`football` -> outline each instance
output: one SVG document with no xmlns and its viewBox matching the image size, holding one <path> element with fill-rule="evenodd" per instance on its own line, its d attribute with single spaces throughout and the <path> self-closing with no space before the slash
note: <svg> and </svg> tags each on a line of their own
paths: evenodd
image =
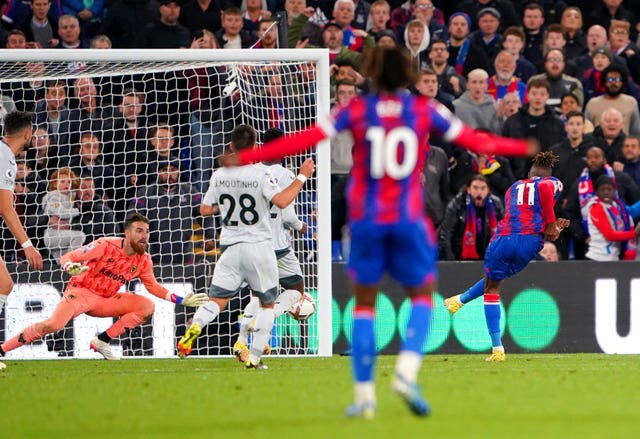
<svg viewBox="0 0 640 439">
<path fill-rule="evenodd" d="M 304 293 L 300 301 L 295 302 L 294 304 L 288 312 L 293 318 L 299 321 L 303 321 L 306 320 L 313 315 L 316 309 L 316 304 L 312 296 L 307 293 Z"/>
</svg>

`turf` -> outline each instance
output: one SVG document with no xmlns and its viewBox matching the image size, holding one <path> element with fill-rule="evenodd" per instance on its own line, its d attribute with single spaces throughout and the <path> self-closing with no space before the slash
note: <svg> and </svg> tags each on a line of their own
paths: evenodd
<svg viewBox="0 0 640 439">
<path fill-rule="evenodd" d="M 506 363 L 485 363 L 481 355 L 428 355 L 420 378 L 433 410 L 432 416 L 425 419 L 415 418 L 388 389 L 395 356 L 381 356 L 378 361 L 378 413 L 373 421 L 345 419 L 342 412 L 352 399 L 349 358 L 268 358 L 268 371 L 247 371 L 232 359 L 218 359 L 95 361 L 9 361 L 7 370 L 0 373 L 0 438 L 228 438 L 232 437 L 265 438 L 402 438 L 406 437 L 453 438 L 640 438 L 640 356 L 523 354 L 508 355 Z"/>
</svg>

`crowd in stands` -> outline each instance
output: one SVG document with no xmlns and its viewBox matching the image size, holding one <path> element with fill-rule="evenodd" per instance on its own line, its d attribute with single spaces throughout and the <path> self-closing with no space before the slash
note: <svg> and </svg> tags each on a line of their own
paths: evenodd
<svg viewBox="0 0 640 439">
<path fill-rule="evenodd" d="M 611 260 L 635 258 L 634 223 L 640 212 L 640 115 L 637 104 L 640 97 L 640 0 L 405 0 L 159 0 L 29 0 L 4 3 L 0 41 L 7 48 L 149 48 L 194 49 L 329 48 L 332 105 L 344 105 L 360 94 L 372 92 L 369 80 L 358 72 L 369 47 L 404 47 L 414 60 L 417 76 L 406 92 L 430 96 L 475 129 L 520 138 L 535 137 L 542 149 L 554 151 L 561 159 L 553 174 L 564 184 L 557 215 L 571 219 L 571 227 L 562 232 L 555 253 L 546 244 L 543 258 Z M 129 83 L 90 77 L 42 83 L 3 83 L 1 87 L 0 116 L 16 108 L 33 112 L 35 131 L 28 157 L 20 161 L 16 197 L 27 226 L 45 231 L 36 234 L 53 255 L 103 234 L 117 232 L 115 225 L 128 210 L 143 210 L 151 219 L 156 243 L 168 243 L 163 254 L 183 256 L 162 263 L 188 263 L 193 243 L 188 233 L 196 222 L 205 232 L 203 248 L 213 248 L 213 226 L 202 221 L 197 212 L 198 200 L 208 181 L 226 139 L 220 137 L 244 109 L 236 93 L 222 93 L 227 83 L 224 66 L 185 71 L 161 87 L 141 90 L 136 86 L 149 78 L 137 77 Z M 430 139 L 431 155 L 424 171 L 426 210 L 437 229 L 441 260 L 480 260 L 503 212 L 502 197 L 512 182 L 527 177 L 530 161 L 493 156 L 477 156 L 436 137 Z M 314 119 L 314 101 L 291 97 L 286 89 L 312 84 L 313 66 L 291 73 L 269 75 L 260 95 L 251 99 L 259 134 L 273 125 L 291 133 Z M 331 144 L 332 253 L 334 260 L 342 259 L 345 224 L 344 186 L 351 166 L 350 137 L 339 135 Z M 32 62 L 24 67 L 35 72 L 40 67 Z M 187 86 L 172 87 L 172 80 Z"/>
</svg>

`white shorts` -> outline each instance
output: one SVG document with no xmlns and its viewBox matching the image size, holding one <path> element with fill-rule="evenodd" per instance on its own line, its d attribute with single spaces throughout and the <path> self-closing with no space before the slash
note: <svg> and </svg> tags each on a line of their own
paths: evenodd
<svg viewBox="0 0 640 439">
<path fill-rule="evenodd" d="M 272 303 L 277 294 L 278 278 L 277 262 L 272 243 L 267 241 L 256 243 L 238 243 L 225 249 L 215 266 L 209 295 L 212 297 L 225 298 L 233 297 L 244 282 L 248 283 L 254 293 L 266 303 Z"/>
<path fill-rule="evenodd" d="M 277 260 L 278 273 L 280 284 L 284 283 L 283 287 L 287 288 L 287 287 L 297 283 L 302 279 L 302 270 L 298 259 L 294 251 L 290 251 Z"/>
</svg>

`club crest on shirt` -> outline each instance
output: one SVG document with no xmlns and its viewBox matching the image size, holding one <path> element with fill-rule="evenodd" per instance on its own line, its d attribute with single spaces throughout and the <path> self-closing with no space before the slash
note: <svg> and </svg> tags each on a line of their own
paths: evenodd
<svg viewBox="0 0 640 439">
<path fill-rule="evenodd" d="M 16 179 L 15 178 L 16 173 L 15 172 L 13 169 L 7 169 L 6 171 L 6 175 L 7 179 L 12 180 Z"/>
<path fill-rule="evenodd" d="M 136 271 L 137 267 L 134 265 L 130 268 L 130 272 L 133 273 Z"/>
<path fill-rule="evenodd" d="M 381 117 L 396 117 L 400 116 L 402 112 L 403 106 L 401 102 L 393 101 L 379 101 L 376 105 L 375 109 L 378 116 Z"/>
</svg>

